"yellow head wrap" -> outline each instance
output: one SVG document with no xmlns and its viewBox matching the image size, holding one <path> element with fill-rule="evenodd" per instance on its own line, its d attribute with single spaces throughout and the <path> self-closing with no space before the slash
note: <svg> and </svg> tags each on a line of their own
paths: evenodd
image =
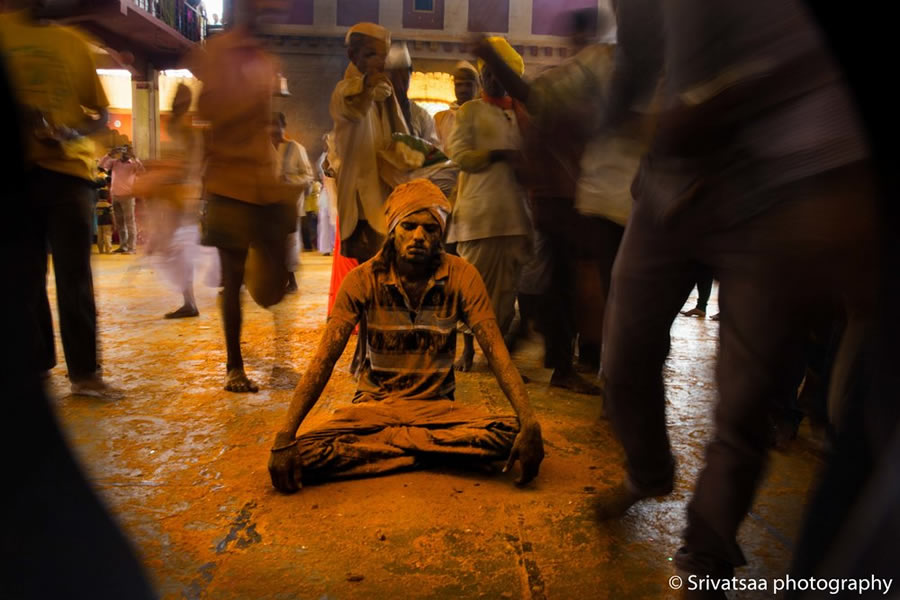
<svg viewBox="0 0 900 600">
<path fill-rule="evenodd" d="M 487 38 L 488 43 L 492 46 L 494 50 L 509 67 L 520 76 L 524 74 L 525 68 L 524 61 L 522 57 L 509 43 L 505 38 L 498 36 L 492 36 Z M 480 58 L 477 63 L 479 72 L 483 69 L 484 63 Z"/>
<path fill-rule="evenodd" d="M 396 186 L 385 202 L 384 209 L 389 233 L 393 231 L 404 218 L 416 212 L 427 210 L 439 224 L 443 232 L 451 209 L 450 204 L 441 190 L 429 180 L 421 178 Z"/>
</svg>

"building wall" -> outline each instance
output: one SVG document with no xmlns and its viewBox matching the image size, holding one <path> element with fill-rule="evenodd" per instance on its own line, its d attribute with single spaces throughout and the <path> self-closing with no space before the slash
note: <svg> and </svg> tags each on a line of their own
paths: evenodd
<svg viewBox="0 0 900 600">
<path fill-rule="evenodd" d="M 284 24 L 267 28 L 269 48 L 281 60 L 291 93 L 290 98 L 276 98 L 276 109 L 284 112 L 288 121 L 288 135 L 302 142 L 313 161 L 325 148 L 320 138 L 333 126 L 328 109 L 331 92 L 342 77 L 348 63 L 343 41 L 348 26 L 360 21 L 375 21 L 391 30 L 394 40 L 405 41 L 410 49 L 414 70 L 452 72 L 458 60 L 472 60 L 466 48 L 473 32 L 481 31 L 504 34 L 523 56 L 526 64 L 526 78 L 564 60 L 569 55 L 564 13 L 571 10 L 595 5 L 604 10 L 609 6 L 609 0 L 434 0 L 434 13 L 416 13 L 413 0 L 293 0 L 304 5 L 294 12 L 303 12 L 312 2 L 312 25 Z"/>
<path fill-rule="evenodd" d="M 342 47 L 337 47 L 335 52 L 328 54 L 301 54 L 284 51 L 279 57 L 283 65 L 283 75 L 287 78 L 291 96 L 284 98 L 276 98 L 274 104 L 276 110 L 284 113 L 287 120 L 287 135 L 301 143 L 307 150 L 311 160 L 315 161 L 324 149 L 321 137 L 332 128 L 332 120 L 329 113 L 329 100 L 334 87 L 341 79 L 348 63 Z"/>
<path fill-rule="evenodd" d="M 473 32 L 503 33 L 515 44 L 559 44 L 565 31 L 565 13 L 571 10 L 593 6 L 609 11 L 610 0 L 433 0 L 434 12 L 428 13 L 414 10 L 414 0 L 293 0 L 290 16 L 285 18 L 285 23 L 268 27 L 272 33 L 282 35 L 344 36 L 349 26 L 361 21 L 376 22 L 388 28 L 397 39 L 419 39 L 429 41 L 464 41 Z M 308 22 L 311 2 L 312 22 Z M 304 19 L 303 23 L 299 23 L 299 15 Z"/>
</svg>

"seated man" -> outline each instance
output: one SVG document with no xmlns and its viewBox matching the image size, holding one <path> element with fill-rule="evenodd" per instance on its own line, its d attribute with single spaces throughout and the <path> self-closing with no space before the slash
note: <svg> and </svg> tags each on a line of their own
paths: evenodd
<svg viewBox="0 0 900 600">
<path fill-rule="evenodd" d="M 541 430 L 529 404 L 525 388 L 503 342 L 485 287 L 476 269 L 464 260 L 444 252 L 441 243 L 450 206 L 442 192 L 430 181 L 419 179 L 396 187 L 385 203 L 388 237 L 381 252 L 349 273 L 340 288 L 312 366 L 296 389 L 283 427 L 276 435 L 268 466 L 274 487 L 284 492 L 297 491 L 303 482 L 377 474 L 423 466 L 442 460 L 496 461 L 508 457 L 504 472 L 518 459 L 521 463 L 520 485 L 536 477 L 543 454 Z M 517 416 L 495 416 L 454 404 L 454 361 L 458 320 L 469 324 Z M 332 421 L 295 438 L 299 426 L 318 399 L 357 322 L 364 314 L 368 322 L 367 341 L 368 353 L 352 406 L 337 410 Z"/>
</svg>

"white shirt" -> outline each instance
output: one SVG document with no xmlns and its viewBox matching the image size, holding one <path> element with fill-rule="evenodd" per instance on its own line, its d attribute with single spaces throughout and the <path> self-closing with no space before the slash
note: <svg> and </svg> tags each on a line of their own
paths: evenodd
<svg viewBox="0 0 900 600">
<path fill-rule="evenodd" d="M 436 131 L 435 121 L 425 108 L 421 106 L 414 101 L 410 101 L 410 110 L 411 122 L 410 126 L 412 134 L 428 142 L 437 147 L 441 147 L 439 138 Z"/>
<path fill-rule="evenodd" d="M 286 139 L 278 146 L 278 161 L 276 165 L 276 172 L 280 181 L 300 185 L 303 189 L 298 198 L 298 207 L 300 214 L 304 214 L 302 204 L 308 187 L 314 179 L 311 165 L 305 148 L 294 140 Z"/>
<path fill-rule="evenodd" d="M 480 98 L 466 103 L 457 111 L 455 127 L 451 135 L 448 151 L 451 158 L 461 169 L 458 184 L 458 194 L 451 218 L 447 242 L 455 242 L 511 235 L 530 235 L 532 230 L 525 206 L 525 192 L 516 179 L 513 167 L 505 161 L 490 163 L 490 150 L 521 150 L 522 142 L 514 112 L 486 102 Z"/>
</svg>

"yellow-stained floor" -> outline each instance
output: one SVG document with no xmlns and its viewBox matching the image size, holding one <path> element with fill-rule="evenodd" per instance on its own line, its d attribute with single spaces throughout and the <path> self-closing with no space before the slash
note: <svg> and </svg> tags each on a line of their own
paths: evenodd
<svg viewBox="0 0 900 600">
<path fill-rule="evenodd" d="M 162 597 L 196 599 L 559 598 L 675 598 L 668 585 L 691 487 L 703 462 L 704 445 L 711 433 L 710 414 L 715 395 L 713 371 L 717 326 L 713 321 L 678 318 L 673 328 L 673 350 L 666 369 L 670 433 L 679 464 L 677 491 L 666 500 L 645 502 L 620 521 L 598 525 L 592 513 L 597 492 L 621 479 L 621 454 L 596 398 L 548 389 L 549 371 L 541 368 L 541 345 L 534 339 L 514 355 L 531 382 L 527 387 L 544 429 L 546 456 L 538 481 L 522 490 L 512 485 L 512 474 L 419 472 L 308 487 L 289 497 L 273 491 L 266 468 L 268 450 L 291 394 L 267 385 L 274 344 L 273 316 L 246 298 L 243 343 L 248 372 L 263 385 L 258 395 L 240 395 L 223 392 L 224 350 L 214 288 L 205 287 L 198 271 L 199 318 L 167 322 L 162 315 L 180 305 L 180 295 L 161 280 L 151 257 L 95 254 L 94 269 L 104 373 L 109 382 L 125 391 L 125 399 L 112 403 L 69 396 L 64 363 L 54 369 L 51 380 L 61 421 L 93 484 L 130 537 Z M 788 453 L 775 455 L 767 481 L 742 529 L 741 541 L 750 564 L 738 574 L 752 578 L 784 575 L 809 486 L 819 461 L 807 429 Z M 284 338 L 297 371 L 306 370 L 324 323 L 331 263 L 328 257 L 304 253 L 300 295 L 288 297 L 283 308 L 290 324 Z M 457 400 L 504 412 L 509 406 L 479 354 L 474 372 L 458 376 Z M 328 418 L 330 412 L 349 401 L 355 384 L 348 372 L 352 342 L 305 427 Z M 770 597 L 772 592 L 733 596 L 746 599 Z"/>
</svg>

